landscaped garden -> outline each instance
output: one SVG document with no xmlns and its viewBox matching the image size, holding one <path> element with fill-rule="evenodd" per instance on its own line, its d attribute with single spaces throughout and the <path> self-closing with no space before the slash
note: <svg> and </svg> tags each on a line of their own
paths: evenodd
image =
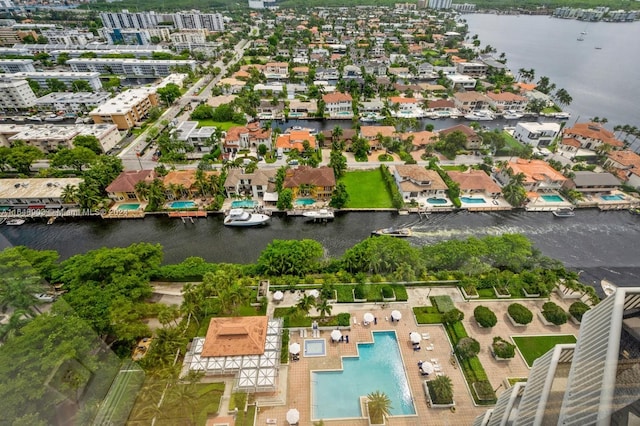
<svg viewBox="0 0 640 426">
<path fill-rule="evenodd" d="M 379 169 L 374 170 L 352 171 L 347 171 L 341 181 L 345 183 L 349 196 L 349 200 L 344 208 L 392 208 L 393 206 L 391 197 L 382 179 Z"/>
<path fill-rule="evenodd" d="M 513 340 L 528 366 L 531 367 L 536 359 L 542 356 L 557 344 L 574 343 L 576 342 L 576 337 L 572 335 L 545 335 L 543 336 L 516 336 L 512 337 Z"/>
</svg>

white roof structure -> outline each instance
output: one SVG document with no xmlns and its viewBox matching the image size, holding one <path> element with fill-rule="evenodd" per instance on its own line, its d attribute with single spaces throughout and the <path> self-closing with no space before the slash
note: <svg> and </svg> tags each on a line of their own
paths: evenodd
<svg viewBox="0 0 640 426">
<path fill-rule="evenodd" d="M 269 319 L 267 325 L 267 331 L 264 354 L 256 355 L 228 356 L 203 356 L 202 351 L 204 347 L 205 338 L 197 337 L 192 342 L 191 348 L 184 361 L 189 370 L 201 371 L 208 375 L 232 375 L 236 377 L 234 389 L 244 391 L 270 391 L 275 389 L 277 380 L 276 380 L 280 363 L 281 341 L 281 336 L 283 324 L 282 319 Z"/>
</svg>

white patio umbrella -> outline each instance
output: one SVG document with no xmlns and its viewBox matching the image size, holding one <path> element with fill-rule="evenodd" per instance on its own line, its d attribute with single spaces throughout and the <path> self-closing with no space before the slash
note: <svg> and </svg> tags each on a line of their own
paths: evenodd
<svg viewBox="0 0 640 426">
<path fill-rule="evenodd" d="M 300 414 L 298 410 L 294 408 L 291 408 L 286 414 L 286 418 L 287 422 L 291 425 L 297 424 L 299 422 L 300 418 Z"/>
<path fill-rule="evenodd" d="M 289 345 L 289 353 L 295 355 L 299 354 L 300 352 L 301 347 L 299 343 L 293 343 Z"/>
<path fill-rule="evenodd" d="M 364 314 L 363 319 L 365 322 L 370 323 L 374 321 L 374 315 L 371 313 L 368 312 Z"/>
<path fill-rule="evenodd" d="M 401 319 L 402 317 L 402 313 L 397 310 L 393 310 L 391 313 L 391 317 L 395 320 L 397 321 Z"/>
<path fill-rule="evenodd" d="M 434 371 L 434 365 L 430 362 L 423 362 L 422 366 L 421 367 L 423 371 L 427 374 L 432 374 Z"/>
<path fill-rule="evenodd" d="M 313 289 L 308 292 L 308 295 L 314 298 L 318 298 L 320 296 L 320 292 L 316 289 Z"/>
<path fill-rule="evenodd" d="M 273 297 L 274 300 L 279 301 L 283 300 L 284 294 L 283 292 L 278 290 L 279 291 L 274 292 Z"/>
<path fill-rule="evenodd" d="M 411 332 L 409 338 L 410 336 L 410 341 L 413 343 L 420 343 L 420 342 L 422 339 L 421 335 L 419 333 L 415 332 Z"/>
<path fill-rule="evenodd" d="M 331 332 L 331 339 L 334 341 L 339 341 L 342 336 L 342 334 L 340 330 L 336 329 Z"/>
</svg>

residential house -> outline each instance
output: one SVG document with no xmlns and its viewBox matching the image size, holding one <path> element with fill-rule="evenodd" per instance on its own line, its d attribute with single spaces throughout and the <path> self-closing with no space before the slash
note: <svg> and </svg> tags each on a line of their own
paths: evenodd
<svg viewBox="0 0 640 426">
<path fill-rule="evenodd" d="M 236 94 L 240 92 L 244 87 L 246 85 L 246 81 L 231 77 L 226 78 L 222 78 L 215 86 L 221 87 L 224 94 Z"/>
<path fill-rule="evenodd" d="M 171 170 L 162 178 L 165 189 L 165 194 L 168 200 L 175 200 L 187 198 L 193 198 L 199 194 L 201 189 L 197 183 L 197 170 Z M 216 171 L 208 171 L 204 174 L 209 178 L 212 176 L 219 176 L 220 173 Z"/>
<path fill-rule="evenodd" d="M 228 129 L 224 139 L 224 152 L 227 153 L 236 152 L 242 149 L 256 148 L 262 144 L 266 145 L 268 149 L 271 149 L 272 133 L 271 129 L 262 129 L 259 122 L 252 122 L 244 126 L 232 127 Z"/>
<path fill-rule="evenodd" d="M 565 188 L 573 189 L 585 195 L 610 193 L 618 188 L 621 184 L 619 179 L 612 174 L 607 172 L 575 171 L 573 179 L 568 179 L 565 183 Z"/>
<path fill-rule="evenodd" d="M 495 176 L 501 184 L 505 185 L 509 183 L 511 177 L 522 173 L 525 177 L 523 185 L 526 191 L 531 192 L 552 192 L 559 191 L 564 185 L 567 179 L 563 174 L 556 170 L 543 160 L 529 160 L 520 159 L 508 162 L 506 167 L 499 171 Z M 511 168 L 511 175 L 507 172 Z"/>
<path fill-rule="evenodd" d="M 389 101 L 389 107 L 393 115 L 400 117 L 417 117 L 423 115 L 423 112 L 417 99 L 413 98 L 401 97 L 390 97 L 388 101 Z"/>
<path fill-rule="evenodd" d="M 485 78 L 489 67 L 486 64 L 478 62 L 457 62 L 456 66 L 458 73 L 466 75 L 471 77 L 478 78 Z"/>
<path fill-rule="evenodd" d="M 377 113 L 381 112 L 384 108 L 384 104 L 381 100 L 373 99 L 375 100 L 367 101 L 363 101 L 360 105 L 360 113 L 362 114 L 373 113 Z"/>
<path fill-rule="evenodd" d="M 325 166 L 317 168 L 313 168 L 308 166 L 301 166 L 294 169 L 288 169 L 283 184 L 283 188 L 287 188 L 292 190 L 294 198 L 301 197 L 312 197 L 316 199 L 325 200 L 330 199 L 335 188 L 336 182 L 333 169 Z"/>
<path fill-rule="evenodd" d="M 282 152 L 288 152 L 295 149 L 302 153 L 305 150 L 304 145 L 304 141 L 308 142 L 310 148 L 316 150 L 316 140 L 309 130 L 304 129 L 302 130 L 294 130 L 284 134 L 279 135 L 276 141 L 276 147 L 278 150 L 282 149 Z"/>
<path fill-rule="evenodd" d="M 383 149 L 381 138 L 388 137 L 394 139 L 398 137 L 396 130 L 394 126 L 361 126 L 360 131 L 360 137 L 366 139 L 369 143 L 372 148 L 377 149 Z"/>
<path fill-rule="evenodd" d="M 425 114 L 437 114 L 438 112 L 442 112 L 450 114 L 454 112 L 455 108 L 455 104 L 453 100 L 440 99 L 435 100 L 430 100 L 426 102 L 426 107 Z"/>
<path fill-rule="evenodd" d="M 512 136 L 519 141 L 534 147 L 547 147 L 555 140 L 561 128 L 559 123 L 548 122 L 544 123 L 536 122 L 518 122 Z"/>
<path fill-rule="evenodd" d="M 317 108 L 317 102 L 314 98 L 308 101 L 301 101 L 297 99 L 293 99 L 289 101 L 289 118 L 304 118 L 315 117 L 318 111 Z"/>
<path fill-rule="evenodd" d="M 436 171 L 427 169 L 423 166 L 417 165 L 398 165 L 393 167 L 393 175 L 399 190 L 402 195 L 404 200 L 408 200 L 420 198 L 439 197 L 444 197 L 448 188 L 446 184 Z"/>
<path fill-rule="evenodd" d="M 424 149 L 428 145 L 437 143 L 437 135 L 433 132 L 426 131 L 411 132 L 398 134 L 401 141 L 406 141 L 410 139 L 412 144 L 412 149 L 415 150 Z"/>
<path fill-rule="evenodd" d="M 267 194 L 276 194 L 275 181 L 277 169 L 257 169 L 251 173 L 245 173 L 244 168 L 231 168 L 228 171 L 224 186 L 226 192 L 228 197 L 243 196 L 250 196 L 254 198 L 264 197 Z"/>
<path fill-rule="evenodd" d="M 488 98 L 484 95 L 480 93 L 473 91 L 467 92 L 458 92 L 454 94 L 454 101 L 456 108 L 467 113 L 476 110 L 481 110 L 489 108 L 489 102 Z"/>
<path fill-rule="evenodd" d="M 354 65 L 346 65 L 343 70 L 343 78 L 348 79 L 360 78 L 362 75 L 361 68 Z"/>
<path fill-rule="evenodd" d="M 289 64 L 286 62 L 271 62 L 267 63 L 262 71 L 267 80 L 280 80 L 287 79 L 289 75 Z"/>
<path fill-rule="evenodd" d="M 133 201 L 144 202 L 147 200 L 140 195 L 136 189 L 136 185 L 140 182 L 151 183 L 157 176 L 154 170 L 128 170 L 121 173 L 106 187 L 106 191 L 109 198 L 115 202 L 120 202 Z"/>
<path fill-rule="evenodd" d="M 351 145 L 353 141 L 357 135 L 357 129 L 343 129 L 342 134 L 336 139 L 345 145 L 345 150 L 349 151 Z M 331 146 L 333 139 L 333 130 L 324 130 L 321 132 L 324 137 L 324 146 Z"/>
<path fill-rule="evenodd" d="M 417 75 L 416 77 L 421 80 L 429 80 L 433 79 L 437 77 L 437 73 L 434 72 L 434 68 L 432 64 L 428 62 L 424 62 L 420 64 L 419 64 L 417 68 Z"/>
<path fill-rule="evenodd" d="M 586 123 L 576 123 L 573 127 L 565 128 L 563 131 L 563 138 L 572 138 L 580 142 L 581 148 L 586 149 L 595 150 L 603 144 L 607 144 L 613 149 L 619 149 L 624 146 L 623 142 L 615 138 L 614 133 L 606 129 L 601 123 L 588 122 Z"/>
<path fill-rule="evenodd" d="M 465 88 L 463 89 L 471 90 L 475 88 L 477 80 L 472 77 L 466 75 L 458 74 L 448 74 L 444 77 L 451 82 L 454 88 Z"/>
<path fill-rule="evenodd" d="M 408 67 L 389 67 L 387 71 L 390 76 L 395 76 L 398 80 L 402 79 L 407 80 L 414 78 L 413 74 L 410 71 Z"/>
<path fill-rule="evenodd" d="M 528 101 L 526 97 L 507 92 L 495 93 L 489 91 L 486 95 L 489 101 L 490 106 L 499 111 L 509 111 L 524 112 L 528 104 Z"/>
<path fill-rule="evenodd" d="M 220 134 L 215 126 L 205 126 L 199 127 L 199 122 L 195 121 L 183 121 L 175 129 L 175 135 L 177 140 L 186 142 L 193 146 L 197 152 L 210 152 L 212 147 Z"/>
<path fill-rule="evenodd" d="M 335 93 L 326 94 L 322 97 L 325 104 L 325 113 L 331 118 L 336 118 L 349 119 L 353 118 L 353 114 L 352 103 L 353 99 L 350 94 L 346 93 L 337 92 Z"/>
<path fill-rule="evenodd" d="M 464 134 L 466 138 L 465 149 L 470 150 L 476 150 L 481 148 L 482 144 L 482 139 L 473 129 L 468 126 L 460 124 L 449 128 L 440 130 L 438 134 L 442 137 L 454 132 L 458 131 Z"/>
<path fill-rule="evenodd" d="M 292 68 L 293 76 L 294 77 L 298 79 L 304 79 L 308 77 L 309 73 L 309 67 L 307 66 L 299 66 Z"/>
<path fill-rule="evenodd" d="M 633 184 L 636 188 L 638 185 L 632 183 L 632 179 L 635 179 L 640 172 L 640 156 L 634 152 L 629 150 L 624 150 L 620 151 L 613 151 L 607 154 L 607 159 L 604 164 L 604 168 L 612 171 L 618 178 L 631 184 Z"/>
<path fill-rule="evenodd" d="M 448 171 L 447 173 L 452 180 L 460 185 L 460 195 L 468 195 L 481 194 L 493 198 L 497 198 L 501 193 L 501 187 L 495 183 L 488 174 L 481 170 L 467 169 L 469 170 L 463 172 L 455 171 Z"/>
<path fill-rule="evenodd" d="M 258 114 L 258 118 L 263 119 L 271 120 L 278 119 L 282 119 L 285 106 L 283 101 L 278 101 L 274 104 L 271 100 L 260 100 L 260 104 L 257 110 Z"/>
</svg>

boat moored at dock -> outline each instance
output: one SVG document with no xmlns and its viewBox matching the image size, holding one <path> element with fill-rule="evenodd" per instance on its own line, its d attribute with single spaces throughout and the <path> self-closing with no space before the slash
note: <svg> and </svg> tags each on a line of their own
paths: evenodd
<svg viewBox="0 0 640 426">
<path fill-rule="evenodd" d="M 227 226 L 246 227 L 262 225 L 269 221 L 270 216 L 262 213 L 256 213 L 241 209 L 231 209 L 227 215 L 224 220 L 224 225 Z"/>
</svg>

